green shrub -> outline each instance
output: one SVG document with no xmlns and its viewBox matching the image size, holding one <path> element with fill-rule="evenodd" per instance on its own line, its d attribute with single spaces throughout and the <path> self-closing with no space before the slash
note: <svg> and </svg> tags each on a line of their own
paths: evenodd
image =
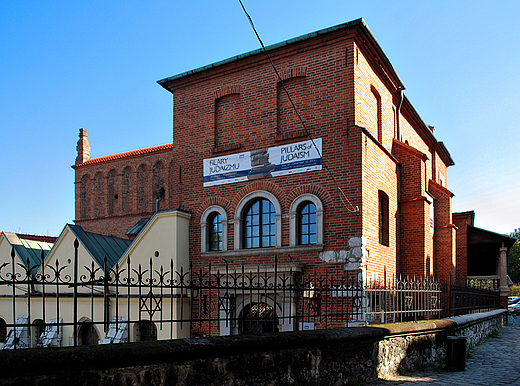
<svg viewBox="0 0 520 386">
<path fill-rule="evenodd" d="M 514 285 L 510 287 L 510 291 L 509 296 L 520 296 L 520 285 Z"/>
</svg>

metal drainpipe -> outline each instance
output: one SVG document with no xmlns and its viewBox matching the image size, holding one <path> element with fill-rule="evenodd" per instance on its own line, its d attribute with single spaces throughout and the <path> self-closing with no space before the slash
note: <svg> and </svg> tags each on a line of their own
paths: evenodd
<svg viewBox="0 0 520 386">
<path fill-rule="evenodd" d="M 396 115 L 397 115 L 396 119 L 397 127 L 397 138 L 400 142 L 401 140 L 401 135 L 400 116 L 400 111 L 403 99 L 403 90 L 405 89 L 403 85 L 399 85 L 397 89 L 399 91 L 399 95 L 400 99 L 399 104 L 397 107 Z"/>
<path fill-rule="evenodd" d="M 159 203 L 162 199 L 164 196 L 165 192 L 164 188 L 160 188 L 157 190 L 158 198 L 156 201 L 156 212 L 160 211 L 159 210 Z"/>
</svg>

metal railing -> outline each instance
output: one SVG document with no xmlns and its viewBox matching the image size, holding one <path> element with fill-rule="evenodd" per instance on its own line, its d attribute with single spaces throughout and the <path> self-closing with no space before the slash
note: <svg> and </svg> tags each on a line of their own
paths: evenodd
<svg viewBox="0 0 520 386">
<path fill-rule="evenodd" d="M 226 264 L 219 267 L 194 268 L 174 270 L 173 259 L 168 267 L 156 266 L 151 258 L 146 266 L 142 264 L 133 265 L 129 257 L 121 266 L 108 269 L 106 259 L 103 268 L 95 264 L 80 267 L 78 263 L 78 244 L 76 240 L 74 256 L 63 265 L 57 260 L 52 266 L 42 264 L 33 266 L 17 262 L 13 248 L 10 262 L 0 265 L 0 302 L 2 313 L 9 320 L 0 321 L 0 337 L 7 336 L 4 348 L 67 346 L 96 343 L 114 343 L 140 340 L 282 331 L 332 328 L 428 319 L 499 307 L 499 292 L 465 287 L 448 286 L 432 279 L 422 280 L 405 280 L 385 276 L 379 280 L 363 280 L 359 272 L 338 270 L 321 272 L 304 270 L 302 264 L 279 263 L 276 256 L 272 263 L 255 266 L 239 266 Z"/>
</svg>

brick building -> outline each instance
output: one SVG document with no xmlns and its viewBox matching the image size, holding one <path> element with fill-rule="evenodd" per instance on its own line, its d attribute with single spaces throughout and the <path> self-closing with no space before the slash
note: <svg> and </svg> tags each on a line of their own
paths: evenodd
<svg viewBox="0 0 520 386">
<path fill-rule="evenodd" d="M 174 141 L 165 145 L 91 159 L 86 130 L 81 129 L 75 168 L 76 221 L 85 231 L 120 237 L 134 237 L 133 227 L 158 211 L 176 209 L 192 212 L 189 227 L 189 257 L 195 267 L 223 264 L 223 260 L 236 264 L 272 264 L 275 255 L 281 262 L 319 271 L 352 270 L 367 278 L 396 274 L 424 277 L 433 275 L 446 280 L 455 272 L 456 228 L 452 223 L 451 204 L 452 193 L 447 189 L 448 168 L 453 162 L 445 146 L 435 138 L 433 127 L 426 125 L 403 93 L 404 85 L 364 21 L 360 19 L 266 47 L 281 77 L 276 75 L 265 53 L 257 50 L 162 80 L 157 82 L 174 95 Z M 305 128 L 292 107 L 291 98 L 305 123 Z"/>
</svg>

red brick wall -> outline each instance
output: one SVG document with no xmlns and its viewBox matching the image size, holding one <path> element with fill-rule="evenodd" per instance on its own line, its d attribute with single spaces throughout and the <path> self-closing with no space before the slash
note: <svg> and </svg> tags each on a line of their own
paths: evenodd
<svg viewBox="0 0 520 386">
<path fill-rule="evenodd" d="M 305 192 L 315 194 L 324 204 L 324 250 L 347 250 L 349 237 L 366 235 L 369 254 L 366 262 L 369 273 L 396 273 L 400 264 L 401 272 L 421 276 L 427 273 L 428 257 L 433 256 L 432 236 L 429 231 L 429 205 L 423 198 L 432 163 L 425 154 L 433 145 L 426 143 L 417 122 L 403 117 L 403 129 L 419 150 L 395 140 L 396 124 L 397 83 L 382 66 L 374 50 L 354 29 L 342 29 L 273 49 L 270 55 L 291 91 L 295 92 L 295 103 L 300 106 L 310 136 L 323 139 L 324 170 L 203 188 L 203 159 L 297 142 L 308 139 L 307 134 L 287 108 L 287 101 L 269 63 L 263 54 L 249 56 L 171 80 L 163 86 L 172 92 L 175 98 L 174 127 L 175 142 L 171 145 L 141 151 L 125 156 L 117 156 L 76 165 L 76 222 L 88 231 L 123 237 L 125 232 L 141 218 L 153 215 L 157 186 L 164 185 L 166 196 L 160 203 L 160 210 L 182 207 L 193 213 L 190 228 L 190 256 L 196 267 L 223 263 L 220 255 L 200 256 L 201 215 L 208 206 L 217 204 L 226 209 L 228 220 L 233 220 L 238 203 L 250 192 L 264 190 L 276 196 L 282 208 L 282 247 L 289 247 L 289 209 L 294 199 Z M 378 190 L 384 191 L 389 196 L 389 245 L 380 245 L 378 237 Z M 229 258 L 234 264 L 272 262 L 275 252 L 281 262 L 289 261 L 288 253 L 262 250 L 255 254 L 236 254 Z M 342 264 L 322 264 L 316 250 L 297 249 L 290 252 L 292 261 L 300 261 L 324 270 L 344 269 Z M 94 186 L 94 175 L 98 188 L 95 193 L 89 190 L 83 200 L 88 204 L 88 212 L 81 209 L 81 179 Z M 234 250 L 234 222 L 230 221 L 228 228 L 228 250 Z M 374 89 L 379 95 L 381 106 L 373 110 Z M 162 166 L 160 175 L 153 174 L 159 160 Z M 138 180 L 140 170 L 148 170 L 143 179 Z M 114 181 L 114 188 L 108 188 L 107 181 Z M 126 179 L 129 183 L 126 190 L 123 185 Z M 359 214 L 352 209 L 358 206 Z"/>
<path fill-rule="evenodd" d="M 467 247 L 467 238 L 468 220 L 469 212 L 463 213 L 453 213 L 453 224 L 457 227 L 456 234 L 456 279 L 458 283 L 465 283 L 467 278 L 467 256 L 468 252 Z"/>
</svg>

